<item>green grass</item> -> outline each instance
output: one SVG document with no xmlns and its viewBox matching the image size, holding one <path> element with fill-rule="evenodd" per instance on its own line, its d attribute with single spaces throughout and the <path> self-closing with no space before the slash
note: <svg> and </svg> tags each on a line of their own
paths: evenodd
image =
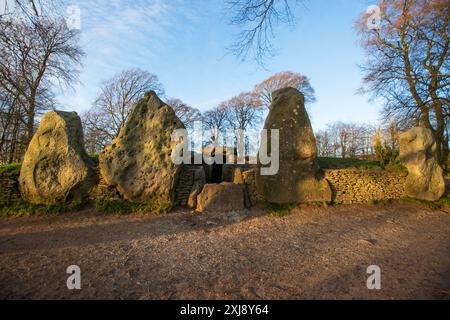
<svg viewBox="0 0 450 320">
<path fill-rule="evenodd" d="M 408 173 L 408 171 L 406 167 L 398 160 L 396 160 L 396 161 L 387 165 L 385 169 L 391 171 L 396 171 L 401 172 Z"/>
<path fill-rule="evenodd" d="M 381 170 L 385 169 L 391 171 L 402 171 L 406 172 L 406 168 L 398 161 L 395 162 L 384 167 L 378 161 L 364 160 L 355 159 L 349 158 L 343 159 L 341 158 L 324 157 L 318 158 L 319 166 L 323 169 L 348 169 L 371 170 Z"/>
<path fill-rule="evenodd" d="M 0 167 L 0 174 L 2 174 L 5 172 L 7 172 L 18 175 L 20 174 L 21 164 L 19 163 L 12 163 L 14 164 L 9 164 L 1 166 Z"/>
<path fill-rule="evenodd" d="M 297 207 L 297 205 L 293 204 L 272 204 L 274 203 L 268 204 L 266 202 L 265 207 L 266 211 L 269 216 L 282 218 L 287 216 L 291 214 L 291 211 Z"/>
<path fill-rule="evenodd" d="M 159 204 L 155 205 L 143 204 L 138 204 L 134 203 L 118 198 L 106 198 L 98 200 L 95 204 L 95 208 L 99 211 L 104 213 L 125 215 L 135 213 L 145 214 L 146 213 L 162 214 L 167 213 L 171 211 L 173 207 L 171 204 Z"/>
<path fill-rule="evenodd" d="M 22 201 L 18 202 L 6 207 L 0 208 L 0 215 L 3 217 L 24 217 L 35 216 L 52 215 L 59 214 L 67 212 L 72 212 L 77 211 L 83 208 L 84 204 L 80 199 L 76 201 L 72 201 L 64 204 L 58 205 L 35 205 Z"/>
<path fill-rule="evenodd" d="M 430 209 L 431 210 L 438 210 L 444 208 L 450 208 L 450 198 L 449 196 L 441 198 L 439 201 L 428 201 L 411 198 L 407 198 L 403 199 L 404 202 L 409 203 L 418 204 L 426 207 Z"/>
<path fill-rule="evenodd" d="M 383 169 L 380 163 L 376 161 L 363 160 L 347 158 L 345 159 L 340 158 L 322 157 L 323 158 L 318 158 L 319 164 L 322 169 L 347 169 L 351 168 L 360 169 L 375 170 L 379 170 Z"/>
</svg>

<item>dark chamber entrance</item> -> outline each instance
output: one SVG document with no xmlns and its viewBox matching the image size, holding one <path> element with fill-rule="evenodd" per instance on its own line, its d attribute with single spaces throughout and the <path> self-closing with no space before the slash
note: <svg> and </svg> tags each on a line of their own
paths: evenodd
<svg viewBox="0 0 450 320">
<path fill-rule="evenodd" d="M 213 164 L 212 166 L 211 179 L 211 183 L 215 184 L 219 184 L 222 182 L 223 164 Z"/>
</svg>

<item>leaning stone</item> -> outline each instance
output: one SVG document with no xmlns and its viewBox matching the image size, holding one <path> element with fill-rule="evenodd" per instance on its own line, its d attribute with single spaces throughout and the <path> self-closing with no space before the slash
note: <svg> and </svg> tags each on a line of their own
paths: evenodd
<svg viewBox="0 0 450 320">
<path fill-rule="evenodd" d="M 245 209 L 245 191 L 243 185 L 240 185 L 226 182 L 221 184 L 209 184 L 205 185 L 201 193 L 198 197 L 197 211 L 200 212 L 211 211 L 220 212 L 237 211 Z"/>
</svg>

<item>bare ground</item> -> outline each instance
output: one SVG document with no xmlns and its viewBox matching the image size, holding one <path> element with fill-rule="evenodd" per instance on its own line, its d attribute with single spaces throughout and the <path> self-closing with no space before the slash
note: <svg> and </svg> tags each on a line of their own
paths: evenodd
<svg viewBox="0 0 450 320">
<path fill-rule="evenodd" d="M 365 205 L 343 206 L 328 208 L 304 207 L 294 210 L 293 214 L 284 218 L 266 216 L 257 209 L 242 213 L 197 215 L 180 211 L 164 216 L 111 216 L 99 214 L 91 210 L 51 217 L 40 217 L 0 220 L 0 299 L 265 299 L 450 299 L 450 213 L 445 210 L 432 211 L 417 205 L 395 203 L 375 206 Z M 81 266 L 82 286 L 81 291 L 69 291 L 66 286 L 66 268 L 70 265 Z M 366 288 L 367 268 L 371 265 L 379 265 L 382 271 L 382 290 L 372 292 Z"/>
</svg>

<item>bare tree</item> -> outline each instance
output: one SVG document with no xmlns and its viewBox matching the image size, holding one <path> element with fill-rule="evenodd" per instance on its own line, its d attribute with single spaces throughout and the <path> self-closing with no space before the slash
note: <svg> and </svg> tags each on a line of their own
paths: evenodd
<svg viewBox="0 0 450 320">
<path fill-rule="evenodd" d="M 259 124 L 262 120 L 262 114 L 263 110 L 261 101 L 258 94 L 254 92 L 246 92 L 238 95 L 234 97 L 227 101 L 221 103 L 220 107 L 228 111 L 228 118 L 227 118 L 229 126 L 234 129 L 239 129 L 244 131 Z"/>
<path fill-rule="evenodd" d="M 314 89 L 312 87 L 308 78 L 300 73 L 296 73 L 289 71 L 277 73 L 255 86 L 255 90 L 259 95 L 265 107 L 269 107 L 272 102 L 272 94 L 277 90 L 289 87 L 295 88 L 304 94 L 306 103 L 311 103 L 316 101 Z"/>
<path fill-rule="evenodd" d="M 2 2 L 3 6 L 0 7 L 0 18 L 4 18 L 25 19 L 33 23 L 44 17 L 48 18 L 53 17 L 51 18 L 61 17 L 63 13 L 62 9 L 64 0 L 3 0 Z"/>
<path fill-rule="evenodd" d="M 316 137 L 318 152 L 319 157 L 331 157 L 333 156 L 332 143 L 331 145 L 330 135 L 328 131 L 326 130 L 322 130 L 318 132 L 317 131 Z"/>
<path fill-rule="evenodd" d="M 120 72 L 116 75 L 102 84 L 100 92 L 91 109 L 82 115 L 83 124 L 87 135 L 91 140 L 88 144 L 95 147 L 97 151 L 101 150 L 115 138 L 119 133 L 121 128 L 125 124 L 135 105 L 147 91 L 154 90 L 159 96 L 164 95 L 164 89 L 157 76 L 141 69 L 131 69 Z"/>
<path fill-rule="evenodd" d="M 24 130 L 26 134 L 22 136 L 24 146 L 28 145 L 34 133 L 36 119 L 43 111 L 51 109 L 54 104 L 54 94 L 53 89 L 58 86 L 62 89 L 69 87 L 78 80 L 79 70 L 84 53 L 79 46 L 79 31 L 69 29 L 63 19 L 47 19 L 43 18 L 32 22 L 21 19 L 0 19 L 0 87 L 4 92 L 3 96 L 8 96 L 11 100 L 15 110 L 14 117 L 19 117 L 21 123 L 25 126 Z"/>
<path fill-rule="evenodd" d="M 272 43 L 275 28 L 280 24 L 287 24 L 293 27 L 294 21 L 294 17 L 292 7 L 296 5 L 298 1 L 296 0 L 291 1 L 287 0 L 227 0 L 227 12 L 231 12 L 231 24 L 240 26 L 244 29 L 238 36 L 236 41 L 230 48 L 232 53 L 244 61 L 251 53 L 258 63 L 263 63 L 266 57 L 270 57 L 275 52 Z"/>
<path fill-rule="evenodd" d="M 365 13 L 358 22 L 358 31 L 362 39 L 362 44 L 368 57 L 368 62 L 362 67 L 366 74 L 364 81 L 364 89 L 373 93 L 374 97 L 382 97 L 385 101 L 384 115 L 387 120 L 393 120 L 399 125 L 404 128 L 416 125 L 421 125 L 432 130 L 437 141 L 442 162 L 448 158 L 448 137 L 450 98 L 450 61 L 449 54 L 450 32 L 449 24 L 450 20 L 450 7 L 447 0 L 437 0 L 433 1 L 423 0 L 383 0 L 378 3 L 381 11 L 381 23 L 380 28 L 371 31 L 367 26 L 368 17 Z"/>
<path fill-rule="evenodd" d="M 374 131 L 371 125 L 350 123 L 337 122 L 327 125 L 326 130 L 320 131 L 317 135 L 317 139 L 319 154 L 324 157 L 356 158 L 367 158 L 373 155 L 373 146 L 372 142 Z"/>
<path fill-rule="evenodd" d="M 207 111 L 203 114 L 203 120 L 204 130 L 210 134 L 210 137 L 206 138 L 205 144 L 213 143 L 217 142 L 216 139 L 220 139 L 221 136 L 228 126 L 229 111 L 223 103 L 216 107 L 211 110 Z"/>
<path fill-rule="evenodd" d="M 171 98 L 166 102 L 175 112 L 178 118 L 182 121 L 186 128 L 191 129 L 193 128 L 195 122 L 202 120 L 202 115 L 199 110 L 188 105 L 179 99 Z"/>
</svg>

